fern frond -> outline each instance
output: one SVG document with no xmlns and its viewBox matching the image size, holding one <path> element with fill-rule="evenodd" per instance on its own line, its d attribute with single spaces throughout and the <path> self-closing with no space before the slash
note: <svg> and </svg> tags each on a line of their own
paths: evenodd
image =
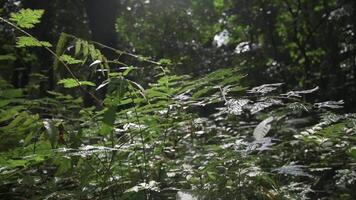
<svg viewBox="0 0 356 200">
<path fill-rule="evenodd" d="M 271 124 L 270 124 L 274 119 L 274 117 L 268 117 L 259 124 L 258 124 L 254 130 L 253 135 L 256 141 L 262 140 L 267 134 L 270 130 L 271 128 Z"/>
<path fill-rule="evenodd" d="M 62 55 L 60 58 L 62 61 L 66 63 L 71 65 L 75 64 L 79 64 L 83 62 L 82 60 L 78 60 L 68 55 Z"/>
<path fill-rule="evenodd" d="M 63 79 L 58 82 L 58 84 L 63 84 L 65 88 L 72 88 L 82 86 L 95 86 L 95 84 L 89 81 L 78 81 L 74 79 L 70 78 L 66 79 Z"/>
<path fill-rule="evenodd" d="M 40 19 L 44 13 L 44 10 L 38 10 L 26 9 L 22 9 L 17 13 L 12 13 L 11 16 L 10 20 L 16 23 L 16 25 L 22 28 L 33 28 L 35 24 L 36 24 L 40 23 Z"/>
<path fill-rule="evenodd" d="M 16 46 L 19 48 L 30 47 L 52 47 L 52 46 L 49 42 L 45 41 L 40 41 L 35 38 L 27 36 L 22 36 L 17 38 Z"/>
</svg>

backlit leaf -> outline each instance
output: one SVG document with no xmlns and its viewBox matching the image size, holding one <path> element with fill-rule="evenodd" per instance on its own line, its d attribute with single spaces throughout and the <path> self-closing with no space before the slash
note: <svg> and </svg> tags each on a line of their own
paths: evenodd
<svg viewBox="0 0 356 200">
<path fill-rule="evenodd" d="M 62 85 L 66 88 L 72 88 L 80 86 L 96 86 L 94 85 L 96 84 L 89 81 L 78 81 L 72 78 L 67 78 L 69 79 L 63 79 L 58 82 L 58 84 L 64 84 Z"/>
<path fill-rule="evenodd" d="M 71 65 L 74 64 L 79 64 L 83 62 L 82 60 L 78 60 L 74 58 L 69 55 L 62 55 L 60 58 L 62 61 L 66 63 Z"/>
<path fill-rule="evenodd" d="M 17 38 L 16 46 L 19 48 L 30 47 L 51 47 L 52 45 L 48 42 L 44 41 L 40 41 L 35 38 L 26 36 L 22 36 Z"/>
<path fill-rule="evenodd" d="M 44 10 L 38 10 L 26 9 L 22 9 L 17 13 L 11 13 L 11 18 L 9 19 L 17 24 L 17 26 L 18 26 L 22 28 L 33 28 L 36 23 L 37 25 L 40 21 L 40 19 L 44 13 Z"/>
</svg>

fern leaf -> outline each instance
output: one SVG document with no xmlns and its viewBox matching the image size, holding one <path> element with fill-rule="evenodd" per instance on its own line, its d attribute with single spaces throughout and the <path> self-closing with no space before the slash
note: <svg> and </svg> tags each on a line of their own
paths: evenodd
<svg viewBox="0 0 356 200">
<path fill-rule="evenodd" d="M 26 36 L 22 36 L 17 38 L 16 46 L 19 48 L 30 47 L 51 47 L 52 45 L 48 42 L 44 41 L 40 41 L 35 38 Z"/>
<path fill-rule="evenodd" d="M 253 135 L 256 141 L 260 141 L 261 140 L 267 135 L 271 128 L 270 122 L 271 123 L 274 119 L 274 117 L 268 117 L 260 123 L 258 124 L 254 130 Z"/>
<path fill-rule="evenodd" d="M 69 38 L 67 34 L 63 33 L 61 33 L 60 38 L 59 38 L 56 46 L 56 50 L 55 52 L 57 56 L 62 55 L 64 53 L 66 44 L 68 40 L 68 38 Z M 55 72 L 58 70 L 59 64 L 59 59 L 55 58 L 53 65 L 53 68 Z"/>
<path fill-rule="evenodd" d="M 95 84 L 89 81 L 78 81 L 74 79 L 70 78 L 66 79 L 63 79 L 58 82 L 58 84 L 63 84 L 65 88 L 72 88 L 80 86 L 95 86 Z"/>
<path fill-rule="evenodd" d="M 243 112 L 244 106 L 245 106 L 251 101 L 247 99 L 239 99 L 237 100 L 231 99 L 227 101 L 226 101 L 225 105 L 227 106 L 227 109 L 229 113 L 237 115 L 241 115 Z"/>
<path fill-rule="evenodd" d="M 16 57 L 12 54 L 7 54 L 5 55 L 0 55 L 0 61 L 15 61 L 16 59 Z"/>
<path fill-rule="evenodd" d="M 348 153 L 350 156 L 351 157 L 355 160 L 356 160 L 356 146 L 352 147 L 348 150 Z"/>
<path fill-rule="evenodd" d="M 266 84 L 256 87 L 252 88 L 252 89 L 247 91 L 248 93 L 257 94 L 266 94 L 271 92 L 277 89 L 282 85 L 284 84 L 282 83 L 275 83 L 271 84 Z"/>
<path fill-rule="evenodd" d="M 80 55 L 82 44 L 82 40 L 78 39 L 77 39 L 75 43 L 75 54 L 74 52 L 75 57 L 78 57 Z"/>
<path fill-rule="evenodd" d="M 83 62 L 82 60 L 78 60 L 68 55 L 62 55 L 60 58 L 62 61 L 66 63 L 71 65 L 75 64 L 79 64 Z"/>
<path fill-rule="evenodd" d="M 10 19 L 12 21 L 16 23 L 17 25 L 18 26 L 22 28 L 33 28 L 36 23 L 37 25 L 40 21 L 40 17 L 41 18 L 44 12 L 44 10 L 38 10 L 26 9 L 22 9 L 17 13 L 12 13 Z"/>
<path fill-rule="evenodd" d="M 82 41 L 82 51 L 83 57 L 88 57 L 89 51 L 89 43 L 86 41 Z"/>
<path fill-rule="evenodd" d="M 280 174 L 296 176 L 302 176 L 311 177 L 313 176 L 304 171 L 304 167 L 305 168 L 308 166 L 301 165 L 297 165 L 292 162 L 288 165 L 285 165 L 279 168 L 274 169 L 273 172 L 276 172 Z"/>
<path fill-rule="evenodd" d="M 282 96 L 287 96 L 288 98 L 291 97 L 301 97 L 301 94 L 309 94 L 314 92 L 320 89 L 319 88 L 318 86 L 312 89 L 299 91 L 291 91 L 285 94 L 282 94 Z"/>
<path fill-rule="evenodd" d="M 100 133 L 103 135 L 107 135 L 113 132 L 114 131 L 114 127 L 116 115 L 116 110 L 115 106 L 112 106 L 108 108 L 104 113 L 102 124 L 102 126 L 100 130 Z"/>
<path fill-rule="evenodd" d="M 336 109 L 343 108 L 344 101 L 342 100 L 338 101 L 329 101 L 325 102 L 315 103 L 314 106 L 318 108 L 327 108 Z"/>
</svg>

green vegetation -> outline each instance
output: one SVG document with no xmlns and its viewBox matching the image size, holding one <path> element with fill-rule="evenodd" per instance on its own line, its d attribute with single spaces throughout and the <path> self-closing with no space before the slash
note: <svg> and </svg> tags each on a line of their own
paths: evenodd
<svg viewBox="0 0 356 200">
<path fill-rule="evenodd" d="M 356 115 L 354 111 L 356 85 L 355 78 L 355 24 L 356 3 L 352 1 L 324 0 L 310 2 L 306 0 L 292 1 L 168 0 L 108 1 L 108 5 L 116 1 L 117 11 L 112 21 L 112 29 L 105 34 L 93 20 L 91 6 L 97 6 L 95 16 L 110 16 L 109 11 L 91 1 L 58 1 L 38 3 L 27 0 L 17 2 L 0 0 L 0 42 L 0 199 L 179 199 L 184 195 L 191 199 L 338 199 L 351 200 L 356 198 Z M 61 28 L 63 18 L 69 17 L 80 24 L 72 26 L 73 20 Z M 117 38 L 107 38 L 115 28 Z M 90 23 L 83 22 L 87 15 Z M 42 26 L 50 21 L 54 25 Z M 78 4 L 86 10 L 77 9 Z"/>
</svg>

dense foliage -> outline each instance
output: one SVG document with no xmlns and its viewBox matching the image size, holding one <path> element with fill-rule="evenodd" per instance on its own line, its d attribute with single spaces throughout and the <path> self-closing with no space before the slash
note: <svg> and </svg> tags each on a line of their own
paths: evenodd
<svg viewBox="0 0 356 200">
<path fill-rule="evenodd" d="M 69 22 L 65 28 L 58 13 L 67 13 L 66 17 L 77 16 L 71 20 L 83 20 L 91 12 L 87 4 L 87 13 L 77 7 L 74 11 L 65 10 L 91 1 L 63 1 L 63 6 L 55 0 L 42 9 L 31 1 L 2 1 L 0 11 L 0 137 L 0 199 L 185 199 L 245 199 L 355 199 L 356 175 L 356 114 L 349 113 L 355 102 L 355 20 L 356 2 L 332 0 L 309 1 L 305 0 L 289 1 L 172 0 L 117 1 L 118 13 L 116 24 L 117 39 L 101 37 L 102 31 L 95 31 L 93 23 L 81 22 L 77 29 Z M 41 22 L 50 20 L 55 23 L 49 27 L 41 27 Z M 90 33 L 97 41 L 88 40 Z M 104 42 L 117 40 L 120 44 Z M 22 8 L 24 4 L 32 8 Z"/>
</svg>

